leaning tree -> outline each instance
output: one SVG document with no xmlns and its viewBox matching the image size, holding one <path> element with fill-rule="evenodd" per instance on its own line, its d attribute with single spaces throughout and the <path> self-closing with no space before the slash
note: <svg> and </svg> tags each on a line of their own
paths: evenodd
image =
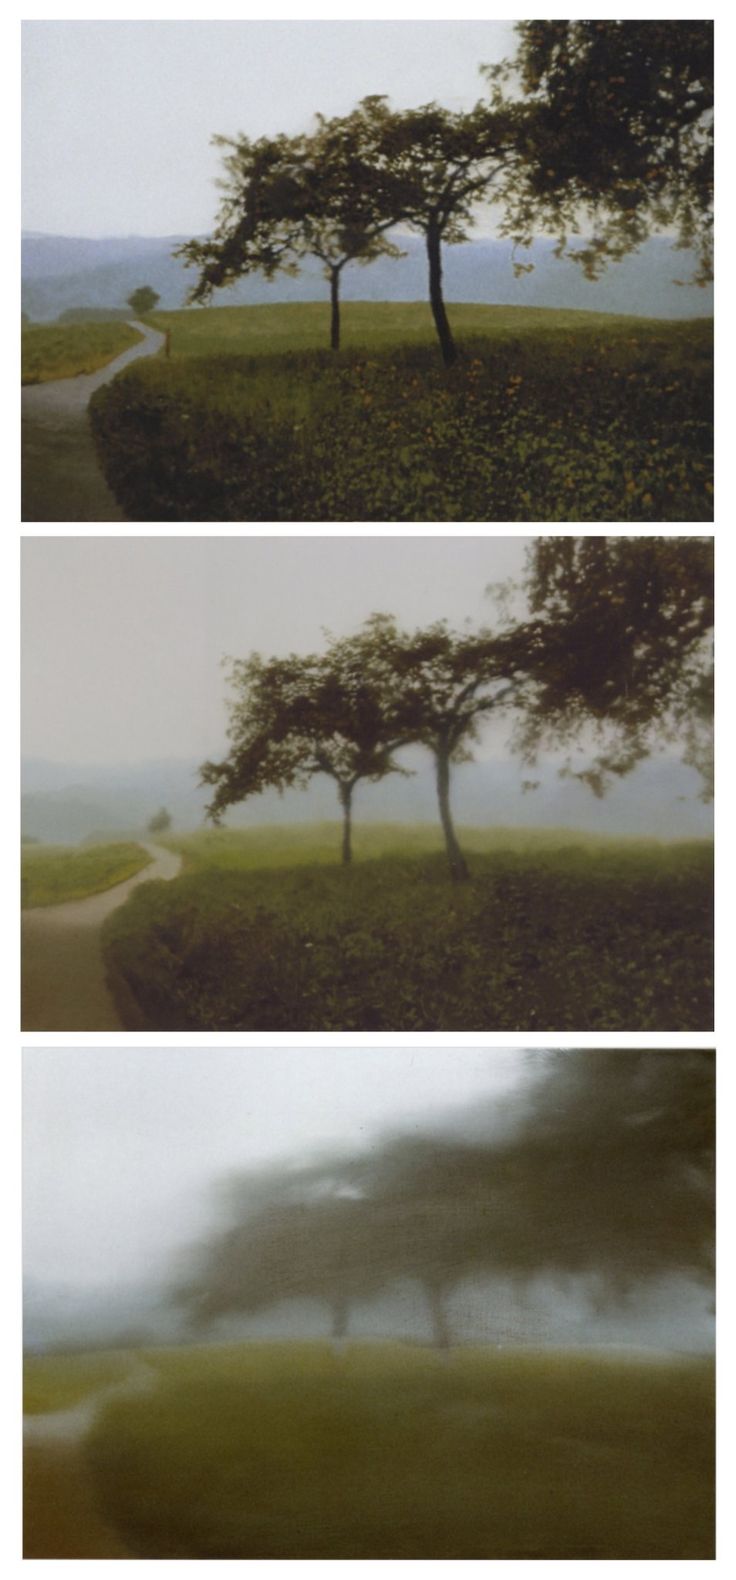
<svg viewBox="0 0 736 1580">
<path fill-rule="evenodd" d="M 376 616 L 363 629 L 363 645 L 379 687 L 392 736 L 398 744 L 419 744 L 429 749 L 434 759 L 438 807 L 452 881 L 465 881 L 470 874 L 456 834 L 451 809 L 451 774 L 453 765 L 473 759 L 471 749 L 484 719 L 500 719 L 509 708 L 522 706 L 528 682 L 527 633 L 523 628 L 519 636 L 512 630 L 499 633 L 488 630 L 454 633 L 443 620 L 413 632 L 402 631 L 391 616 Z"/>
<path fill-rule="evenodd" d="M 296 274 L 305 258 L 314 257 L 321 265 L 330 290 L 330 346 L 336 351 L 340 344 L 340 288 L 344 268 L 353 261 L 364 265 L 381 255 L 399 257 L 399 248 L 387 238 L 395 218 L 382 201 L 383 193 L 376 181 L 375 141 L 382 118 L 380 100 L 367 98 L 349 115 L 328 119 L 318 115 L 313 133 L 294 137 L 280 136 L 253 141 L 242 135 L 236 138 L 217 137 L 212 141 L 224 151 L 223 197 L 217 226 L 211 238 L 190 240 L 177 253 L 199 270 L 199 278 L 188 297 L 192 303 L 209 301 L 214 289 L 231 284 L 252 272 L 272 279 L 279 273 Z"/>
<path fill-rule="evenodd" d="M 247 659 L 231 661 L 230 752 L 222 762 L 206 762 L 201 769 L 201 783 L 215 787 L 207 813 L 217 823 L 227 808 L 271 787 L 281 792 L 292 787 L 305 788 L 314 776 L 325 775 L 335 782 L 342 814 L 342 862 L 347 865 L 352 860 L 352 811 L 355 788 L 362 781 L 378 782 L 390 773 L 405 772 L 393 760 L 393 754 L 407 739 L 395 728 L 385 705 L 375 664 L 371 670 L 371 640 L 332 638 L 322 655 L 264 660 L 256 653 Z"/>
<path fill-rule="evenodd" d="M 394 221 L 424 236 L 428 267 L 429 299 L 443 361 L 447 367 L 455 362 L 458 353 L 445 306 L 442 280 L 443 246 L 467 240 L 480 204 L 512 182 L 514 173 L 524 156 L 524 111 L 521 105 L 505 102 L 500 93 L 494 93 L 490 106 L 480 102 L 469 112 L 452 112 L 433 102 L 414 110 L 394 111 L 383 101 L 382 119 L 371 178 L 378 201 Z"/>
</svg>

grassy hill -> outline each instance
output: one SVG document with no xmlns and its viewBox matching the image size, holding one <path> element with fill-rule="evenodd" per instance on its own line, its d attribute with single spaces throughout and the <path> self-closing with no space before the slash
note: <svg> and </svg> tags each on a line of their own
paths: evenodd
<svg viewBox="0 0 736 1580">
<path fill-rule="evenodd" d="M 70 847 L 35 844 L 23 846 L 21 861 L 21 894 L 23 907 L 46 906 L 82 898 L 105 890 L 133 876 L 151 862 L 151 858 L 141 846 L 133 842 Z"/>
<path fill-rule="evenodd" d="M 449 371 L 440 363 L 428 306 L 422 302 L 345 303 L 343 349 L 337 356 L 325 350 L 328 308 L 317 302 L 154 314 L 152 321 L 171 335 L 171 356 L 141 362 L 94 396 L 91 418 L 106 476 L 129 517 L 138 520 L 374 520 L 705 521 L 713 518 L 710 466 L 712 326 L 708 320 L 672 322 L 559 310 L 454 305 L 449 309 L 462 354 Z"/>
<path fill-rule="evenodd" d="M 27 325 L 23 327 L 21 339 L 21 381 L 24 386 L 94 372 L 141 339 L 141 335 L 126 322 L 85 322 L 49 325 Z"/>
<path fill-rule="evenodd" d="M 571 1351 L 459 1349 L 447 1360 L 427 1350 L 391 1344 L 351 1345 L 339 1358 L 324 1344 L 262 1345 L 147 1351 L 144 1358 L 156 1372 L 154 1386 L 137 1397 L 118 1398 L 103 1408 L 83 1449 L 26 1450 L 26 1556 L 134 1556 L 146 1558 L 429 1559 L 447 1558 L 656 1559 L 709 1558 L 713 1553 L 713 1367 L 706 1358 Z M 26 1375 L 32 1409 L 52 1409 L 79 1397 L 86 1358 L 58 1356 L 27 1359 Z M 88 1373 L 88 1390 L 120 1376 L 120 1357 L 95 1357 Z M 78 1516 L 73 1534 L 65 1514 L 70 1498 Z"/>
<path fill-rule="evenodd" d="M 108 974 L 124 1023 L 135 1030 L 443 1031 L 450 1030 L 710 1030 L 712 1026 L 712 846 L 706 840 L 668 844 L 577 836 L 567 831 L 463 831 L 473 881 L 453 888 L 433 829 L 363 827 L 356 832 L 356 862 L 350 869 L 338 866 L 338 829 L 314 825 L 295 829 L 211 831 L 170 842 L 185 855 L 185 873 L 171 883 L 143 885 L 104 925 L 103 940 Z"/>
</svg>

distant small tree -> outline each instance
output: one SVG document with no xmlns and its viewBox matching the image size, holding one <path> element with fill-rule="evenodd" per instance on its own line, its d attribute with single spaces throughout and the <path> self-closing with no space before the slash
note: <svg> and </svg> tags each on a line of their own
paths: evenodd
<svg viewBox="0 0 736 1580">
<path fill-rule="evenodd" d="M 305 787 L 313 777 L 323 774 L 335 781 L 343 817 L 342 862 L 347 865 L 352 860 L 352 807 L 355 788 L 361 780 L 377 782 L 390 773 L 403 771 L 393 761 L 393 752 L 405 741 L 392 730 L 380 690 L 381 676 L 369 670 L 373 633 L 363 638 L 331 640 L 325 655 L 264 660 L 257 653 L 244 660 L 230 661 L 230 681 L 235 695 L 230 705 L 230 755 L 220 763 L 206 762 L 201 769 L 201 782 L 216 789 L 207 810 L 211 820 L 218 822 L 226 808 L 268 788 Z"/>
<path fill-rule="evenodd" d="M 137 316 L 143 316 L 153 310 L 160 299 L 159 293 L 155 292 L 150 286 L 146 285 L 135 289 L 127 299 L 127 303 Z"/>
<path fill-rule="evenodd" d="M 152 835 L 163 834 L 169 830 L 172 824 L 172 819 L 171 815 L 167 809 L 162 807 L 150 820 L 148 824 L 148 833 Z"/>
</svg>

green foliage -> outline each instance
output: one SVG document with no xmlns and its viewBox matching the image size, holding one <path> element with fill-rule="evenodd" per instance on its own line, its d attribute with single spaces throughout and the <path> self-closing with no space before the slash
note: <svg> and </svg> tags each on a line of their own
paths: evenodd
<svg viewBox="0 0 736 1580">
<path fill-rule="evenodd" d="M 637 248 L 653 230 L 672 233 L 679 248 L 695 248 L 699 255 L 698 284 L 712 279 L 713 170 L 713 24 L 711 20 L 535 21 L 518 23 L 519 49 L 513 64 L 527 98 L 523 125 L 525 157 L 502 193 L 508 205 L 501 230 L 525 243 L 539 224 L 558 233 L 559 252 L 578 260 L 588 276 L 595 279 L 607 262 Z M 485 69 L 496 98 L 509 69 L 496 67 Z M 585 243 L 568 241 L 593 227 Z"/>
<path fill-rule="evenodd" d="M 23 845 L 21 868 L 22 907 L 44 906 L 82 898 L 103 891 L 133 876 L 149 864 L 151 858 L 140 846 L 132 842 L 120 842 L 113 844 L 72 847 L 41 845 Z"/>
<path fill-rule="evenodd" d="M 255 836 L 210 835 L 183 847 L 200 867 L 169 884 L 143 885 L 105 924 L 103 940 L 111 982 L 138 1001 L 144 1027 L 163 1030 L 418 1030 L 657 1030 L 665 1026 L 704 1031 L 712 1027 L 712 852 L 708 843 L 591 842 L 569 833 L 552 845 L 474 855 L 474 839 L 462 834 L 473 881 L 449 893 L 443 857 L 386 856 L 349 869 L 295 863 L 258 870 L 257 860 L 270 860 L 271 843 L 258 850 Z M 248 874 L 226 868 L 239 862 Z"/>
<path fill-rule="evenodd" d="M 147 830 L 150 835 L 159 835 L 168 832 L 172 824 L 172 817 L 168 810 L 163 806 L 157 813 L 152 816 L 148 824 Z"/>
<path fill-rule="evenodd" d="M 140 334 L 126 323 L 112 321 L 59 324 L 30 324 L 23 327 L 21 342 L 21 381 L 23 385 L 32 384 L 94 372 L 140 340 Z"/>
<path fill-rule="evenodd" d="M 375 616 L 355 638 L 329 638 L 325 653 L 264 660 L 257 654 L 230 662 L 230 751 L 226 760 L 202 764 L 200 781 L 215 788 L 207 814 L 217 822 L 225 809 L 271 786 L 281 791 L 292 786 L 305 787 L 315 775 L 326 775 L 335 782 L 344 816 L 343 861 L 351 860 L 350 814 L 354 789 L 363 779 L 376 783 L 391 773 L 402 772 L 392 759 L 393 750 L 407 742 L 397 733 L 387 704 L 385 680 L 375 656 L 381 648 L 386 622 Z"/>
<path fill-rule="evenodd" d="M 304 338 L 316 326 L 315 309 L 224 309 L 213 313 L 212 335 L 220 336 L 229 320 L 251 338 L 255 356 L 199 354 L 210 328 L 173 317 L 171 363 L 144 361 L 94 395 L 91 416 L 106 476 L 131 519 L 168 521 L 363 520 L 706 521 L 712 519 L 711 436 L 711 326 L 701 322 L 674 324 L 552 312 L 517 314 L 511 309 L 453 308 L 458 330 L 488 324 L 486 337 L 465 339 L 462 358 L 452 370 L 443 370 L 428 347 L 401 343 L 431 332 L 421 308 L 355 308 L 356 334 L 381 341 L 396 333 L 394 349 L 342 353 L 336 363 L 329 353 L 268 354 L 274 316 Z"/>
<path fill-rule="evenodd" d="M 589 766 L 574 774 L 601 796 L 614 776 L 624 776 L 651 751 L 653 740 L 685 742 L 684 758 L 702 774 L 702 800 L 713 799 L 713 646 L 714 600 L 713 539 L 698 537 L 566 537 L 536 538 L 528 552 L 526 588 L 533 614 L 542 620 L 529 626 L 527 648 L 536 685 L 527 689 L 527 704 L 519 741 L 531 761 L 543 742 L 558 750 L 561 744 L 577 743 L 582 730 L 593 732 Z M 523 650 L 523 633 L 513 633 Z M 569 758 L 565 772 L 574 772 Z"/>
<path fill-rule="evenodd" d="M 160 299 L 160 295 L 148 285 L 144 285 L 133 291 L 127 300 L 128 305 L 137 316 L 141 317 L 151 312 L 156 306 Z"/>
<path fill-rule="evenodd" d="M 396 1345 L 353 1346 L 338 1360 L 321 1344 L 258 1345 L 149 1352 L 160 1378 L 151 1394 L 111 1403 L 91 1431 L 86 1460 L 102 1513 L 138 1556 L 153 1558 L 296 1559 L 692 1558 L 713 1556 L 713 1366 L 706 1359 L 647 1359 L 566 1352 L 463 1350 L 447 1365 L 423 1351 Z"/>
</svg>

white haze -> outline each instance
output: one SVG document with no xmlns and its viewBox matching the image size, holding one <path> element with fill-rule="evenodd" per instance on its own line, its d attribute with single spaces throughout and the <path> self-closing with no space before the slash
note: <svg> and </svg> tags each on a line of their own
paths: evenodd
<svg viewBox="0 0 736 1580">
<path fill-rule="evenodd" d="M 37 21 L 23 24 L 23 228 L 74 236 L 195 234 L 212 229 L 219 201 L 215 183 L 220 171 L 220 153 L 210 146 L 213 134 L 258 136 L 307 131 L 315 114 L 347 114 L 364 95 L 385 94 L 401 109 L 436 99 L 454 110 L 470 108 L 485 93 L 478 67 L 514 53 L 513 24 L 501 21 L 215 21 Z"/>
</svg>

